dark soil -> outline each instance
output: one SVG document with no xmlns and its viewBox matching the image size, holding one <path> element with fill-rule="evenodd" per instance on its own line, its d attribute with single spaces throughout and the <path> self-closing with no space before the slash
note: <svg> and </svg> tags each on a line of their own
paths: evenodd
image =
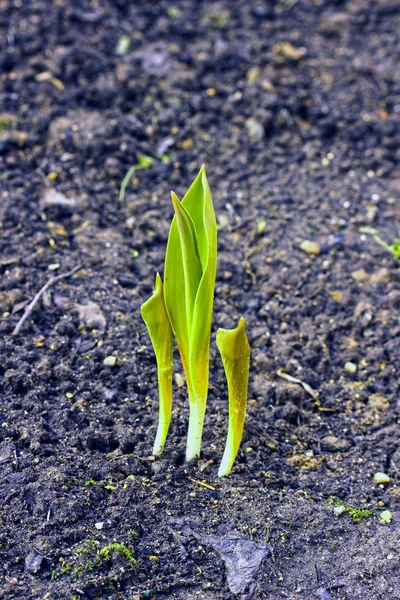
<svg viewBox="0 0 400 600">
<path fill-rule="evenodd" d="M 0 0 L 0 331 L 1 421 L 0 436 L 0 597 L 10 599 L 241 599 L 399 600 L 400 439 L 399 434 L 400 263 L 359 228 L 372 224 L 389 243 L 398 234 L 400 214 L 400 4 L 395 0 L 177 1 L 80 0 Z M 243 441 L 232 475 L 220 481 L 216 476 L 225 441 L 227 421 L 226 385 L 213 331 L 209 399 L 201 460 L 196 464 L 183 463 L 188 414 L 185 388 L 176 386 L 172 426 L 163 458 L 150 456 L 157 423 L 157 387 L 154 355 L 138 309 L 152 291 L 155 273 L 162 268 L 172 208 L 169 189 L 182 195 L 205 162 L 219 222 L 219 259 L 213 326 L 231 327 L 244 314 L 252 350 L 248 414 Z M 234 593 L 220 549 L 227 538 L 239 548 L 265 549 L 265 556 L 240 594 Z M 81 271 L 50 286 L 16 336 L 11 334 L 31 299 L 52 275 L 65 273 L 82 263 Z M 122 203 L 117 196 L 127 168 L 138 162 L 138 153 L 155 158 L 149 169 L 136 171 Z M 276 375 L 279 369 L 311 386 L 318 396 Z M 311 256 L 299 248 L 303 240 L 318 242 L 320 252 Z M 387 486 L 373 482 L 376 471 L 390 476 Z M 130 48 L 115 49 L 123 34 L 130 38 Z M 110 354 L 116 357 L 115 368 L 102 364 Z M 384 509 L 392 511 L 391 523 L 381 522 Z M 348 361 L 357 366 L 355 374 L 344 368 Z"/>
</svg>

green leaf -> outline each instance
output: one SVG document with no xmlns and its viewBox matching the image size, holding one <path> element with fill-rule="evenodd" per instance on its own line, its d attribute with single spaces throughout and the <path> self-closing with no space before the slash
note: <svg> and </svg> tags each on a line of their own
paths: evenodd
<svg viewBox="0 0 400 600">
<path fill-rule="evenodd" d="M 224 453 L 218 474 L 221 477 L 230 473 L 239 448 L 242 437 L 245 419 L 249 372 L 250 348 L 245 329 L 245 320 L 241 318 L 237 327 L 232 330 L 218 329 L 216 339 L 217 346 L 221 355 L 228 385 L 229 405 L 229 413 L 228 434 Z"/>
<path fill-rule="evenodd" d="M 171 327 L 165 306 L 162 281 L 160 276 L 157 272 L 154 293 L 141 307 L 141 311 L 143 319 L 147 327 L 156 356 L 158 375 L 159 403 L 159 421 L 158 428 L 153 450 L 154 455 L 159 454 L 162 452 L 167 436 L 171 418 L 172 406 L 172 378 L 173 356 L 173 336 Z"/>
<path fill-rule="evenodd" d="M 144 155 L 138 154 L 138 159 L 139 163 L 138 168 L 139 169 L 145 170 L 150 168 L 153 164 L 154 160 L 152 157 Z"/>
<path fill-rule="evenodd" d="M 392 252 L 396 258 L 400 259 L 400 238 L 395 238 L 391 247 Z"/>
<path fill-rule="evenodd" d="M 175 216 L 171 225 L 167 246 L 164 277 L 164 294 L 166 308 L 179 349 L 187 381 L 190 405 L 188 440 L 186 456 L 187 460 L 199 455 L 208 386 L 208 369 L 210 336 L 216 268 L 217 248 L 217 230 L 213 205 L 204 165 L 181 202 L 172 194 Z"/>
<path fill-rule="evenodd" d="M 172 156 L 171 154 L 165 153 L 156 153 L 156 157 L 160 159 L 162 162 L 167 163 L 169 162 Z"/>
<path fill-rule="evenodd" d="M 197 245 L 195 226 L 188 212 L 172 191 L 171 196 L 175 212 L 178 229 L 184 276 L 185 286 L 185 303 L 187 327 L 187 335 L 189 340 L 193 319 L 193 313 L 197 291 L 202 277 L 202 270 Z"/>
</svg>

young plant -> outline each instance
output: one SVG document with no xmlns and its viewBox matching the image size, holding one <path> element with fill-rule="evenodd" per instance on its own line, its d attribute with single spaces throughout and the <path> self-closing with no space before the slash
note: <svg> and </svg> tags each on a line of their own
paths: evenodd
<svg viewBox="0 0 400 600">
<path fill-rule="evenodd" d="M 222 359 L 228 385 L 229 411 L 228 434 L 224 453 L 218 474 L 220 478 L 230 473 L 239 448 L 242 437 L 245 419 L 249 372 L 250 348 L 245 329 L 245 323 L 242 317 L 234 330 L 218 329 L 216 339 L 217 346 Z"/>
<path fill-rule="evenodd" d="M 175 337 L 186 377 L 190 407 L 186 454 L 187 462 L 199 456 L 208 389 L 210 337 L 217 256 L 217 229 L 213 205 L 204 165 L 181 202 L 173 192 L 171 194 L 175 215 L 171 224 L 167 246 L 164 273 L 164 287 L 157 273 L 154 295 L 142 305 L 142 316 L 148 328 L 157 359 L 160 403 L 158 432 L 154 448 L 154 454 L 162 452 L 170 423 L 172 399 L 172 338 Z M 219 475 L 226 475 L 230 472 L 241 441 L 245 416 L 250 351 L 242 318 L 235 330 L 219 330 L 217 334 L 217 344 L 222 357 L 228 383 L 230 410 L 227 444 Z"/>
<path fill-rule="evenodd" d="M 179 350 L 187 382 L 190 410 L 186 454 L 187 462 L 199 456 L 208 388 L 210 335 L 216 270 L 217 248 L 217 229 L 213 205 L 204 165 L 181 202 L 173 192 L 171 195 L 175 213 L 170 230 L 166 253 L 164 277 L 164 294 L 166 309 Z"/>
<path fill-rule="evenodd" d="M 172 379 L 173 357 L 173 335 L 164 302 L 162 279 L 157 272 L 154 293 L 141 307 L 141 311 L 143 319 L 148 329 L 156 357 L 158 374 L 159 404 L 159 420 L 157 433 L 153 449 L 153 454 L 156 455 L 162 452 L 167 436 L 171 418 L 172 408 Z"/>
<path fill-rule="evenodd" d="M 364 227 L 360 227 L 360 232 L 369 234 L 373 237 L 376 242 L 393 255 L 395 258 L 400 259 L 400 238 L 395 238 L 392 244 L 386 243 L 380 236 L 379 232 L 374 228 L 370 226 L 366 226 Z"/>
</svg>

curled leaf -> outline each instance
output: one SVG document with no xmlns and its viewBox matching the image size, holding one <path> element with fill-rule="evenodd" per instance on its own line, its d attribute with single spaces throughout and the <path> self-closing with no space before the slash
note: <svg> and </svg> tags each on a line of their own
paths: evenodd
<svg viewBox="0 0 400 600">
<path fill-rule="evenodd" d="M 228 434 L 224 453 L 218 474 L 221 477 L 229 474 L 231 470 L 241 442 L 245 420 L 249 372 L 250 348 L 245 329 L 245 320 L 241 318 L 237 327 L 232 330 L 221 329 L 217 331 L 216 341 L 223 363 L 228 386 L 229 404 L 229 413 Z"/>
<path fill-rule="evenodd" d="M 142 316 L 148 330 L 156 356 L 158 375 L 159 403 L 159 422 L 153 450 L 153 454 L 159 454 L 162 452 L 167 436 L 171 418 L 172 406 L 172 378 L 173 356 L 173 336 L 171 327 L 165 306 L 162 281 L 160 276 L 157 272 L 154 293 L 141 307 Z"/>
</svg>

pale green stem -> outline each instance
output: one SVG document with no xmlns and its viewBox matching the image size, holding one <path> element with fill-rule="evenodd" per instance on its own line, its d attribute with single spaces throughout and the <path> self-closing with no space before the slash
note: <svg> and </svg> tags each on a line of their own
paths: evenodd
<svg viewBox="0 0 400 600">
<path fill-rule="evenodd" d="M 200 453 L 203 427 L 206 404 L 206 398 L 202 398 L 189 392 L 189 403 L 190 409 L 186 453 L 186 460 L 187 462 L 199 457 Z"/>
<path fill-rule="evenodd" d="M 161 368 L 158 370 L 159 394 L 159 418 L 157 432 L 153 448 L 153 455 L 158 455 L 162 453 L 170 425 L 172 409 L 172 368 Z"/>
<path fill-rule="evenodd" d="M 189 420 L 187 440 L 186 451 L 186 463 L 200 456 L 204 418 L 206 406 L 208 386 L 207 385 L 205 393 L 203 396 L 194 390 L 187 361 L 178 343 L 178 347 L 180 354 L 185 375 L 187 386 L 189 402 Z M 207 374 L 207 382 L 208 380 L 208 372 Z"/>
<path fill-rule="evenodd" d="M 217 330 L 216 342 L 221 355 L 228 385 L 229 413 L 228 434 L 224 453 L 218 474 L 220 478 L 230 473 L 240 446 L 245 422 L 249 371 L 250 348 L 245 329 L 245 322 L 241 317 L 238 327 L 232 330 L 221 329 Z"/>
<path fill-rule="evenodd" d="M 229 424 L 228 436 L 227 439 L 225 449 L 218 473 L 218 476 L 221 477 L 227 476 L 231 471 L 236 457 L 239 445 L 236 438 L 238 438 L 240 443 L 241 438 L 243 429 L 243 425 L 240 430 L 242 431 L 234 433 L 231 424 Z"/>
</svg>

